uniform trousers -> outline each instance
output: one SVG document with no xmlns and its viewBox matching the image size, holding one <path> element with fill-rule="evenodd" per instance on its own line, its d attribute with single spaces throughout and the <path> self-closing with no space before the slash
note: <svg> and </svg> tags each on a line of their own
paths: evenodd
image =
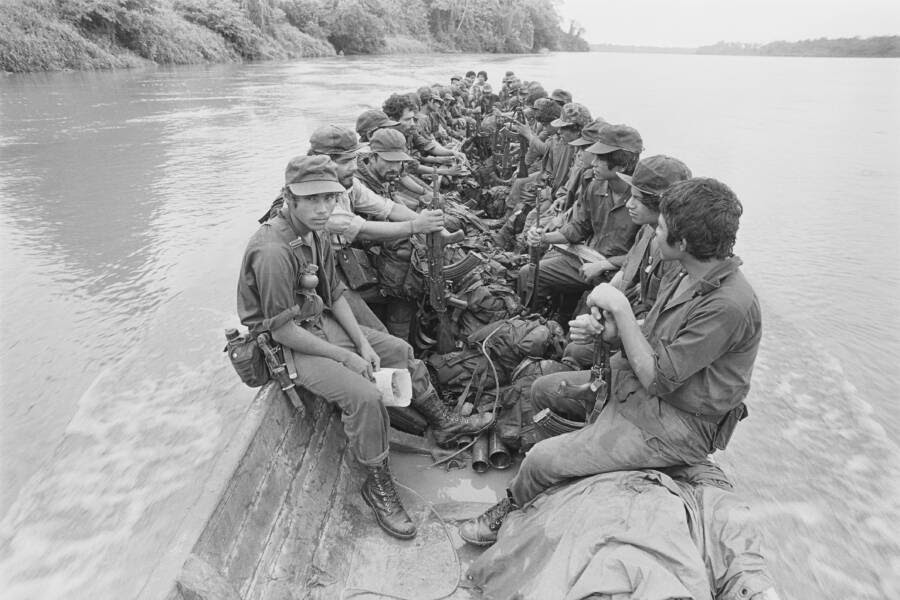
<svg viewBox="0 0 900 600">
<path fill-rule="evenodd" d="M 550 294 L 561 293 L 580 293 L 592 289 L 593 285 L 587 282 L 581 275 L 579 270 L 582 263 L 576 258 L 562 252 L 550 252 L 540 260 L 536 294 L 537 293 L 538 304 L 536 308 L 540 308 L 544 298 Z M 524 304 L 530 296 L 534 265 L 528 264 L 522 267 L 519 272 L 519 292 L 521 300 Z"/>
<path fill-rule="evenodd" d="M 325 357 L 293 352 L 298 374 L 297 384 L 341 409 L 343 426 L 353 452 L 359 462 L 365 465 L 378 465 L 387 457 L 389 449 L 389 416 L 381 401 L 381 395 L 374 383 L 364 375 L 348 369 L 341 363 Z M 425 364 L 414 358 L 412 349 L 409 344 L 389 334 L 361 326 L 363 333 L 379 357 L 382 367 L 405 368 L 411 374 L 413 399 L 421 399 L 434 392 Z M 357 353 L 357 348 L 341 325 L 329 313 L 324 313 L 318 321 L 304 326 L 312 333 L 340 347 Z"/>
<path fill-rule="evenodd" d="M 633 388 L 622 401 L 614 395 L 601 410 L 596 421 L 579 430 L 539 441 L 526 455 L 517 474 L 509 485 L 516 504 L 522 506 L 546 489 L 570 479 L 615 471 L 693 464 L 705 460 L 712 451 L 717 425 L 698 418 L 659 399 Z M 548 406 L 562 416 L 582 421 L 593 405 L 593 398 L 577 398 L 558 387 L 561 380 L 574 386 L 589 381 L 590 371 L 556 373 L 538 378 L 532 387 L 535 412 Z"/>
</svg>

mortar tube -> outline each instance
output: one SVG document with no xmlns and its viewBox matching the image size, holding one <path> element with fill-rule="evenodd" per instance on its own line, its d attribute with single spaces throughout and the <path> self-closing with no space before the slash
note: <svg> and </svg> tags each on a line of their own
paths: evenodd
<svg viewBox="0 0 900 600">
<path fill-rule="evenodd" d="M 486 433 L 480 434 L 472 448 L 472 469 L 478 473 L 483 473 L 489 470 L 491 464 L 488 455 L 488 449 L 489 441 Z"/>
<path fill-rule="evenodd" d="M 472 443 L 473 439 L 472 435 L 462 435 L 456 439 L 456 446 L 459 451 L 467 447 Z"/>
<path fill-rule="evenodd" d="M 492 428 L 489 436 L 488 443 L 489 459 L 491 466 L 499 470 L 503 470 L 509 468 L 512 463 L 512 457 L 507 447 L 500 439 L 498 432 Z"/>
</svg>

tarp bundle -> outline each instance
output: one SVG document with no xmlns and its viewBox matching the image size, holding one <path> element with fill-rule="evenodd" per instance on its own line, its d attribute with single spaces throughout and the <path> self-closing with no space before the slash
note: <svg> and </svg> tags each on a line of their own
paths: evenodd
<svg viewBox="0 0 900 600">
<path fill-rule="evenodd" d="M 490 600 L 603 599 L 663 600 L 677 598 L 744 600 L 773 586 L 760 549 L 760 535 L 749 518 L 749 508 L 733 493 L 720 470 L 710 464 L 669 471 L 677 480 L 658 470 L 612 472 L 591 477 L 552 489 L 506 518 L 497 542 L 474 562 L 467 573 L 470 581 Z"/>
</svg>

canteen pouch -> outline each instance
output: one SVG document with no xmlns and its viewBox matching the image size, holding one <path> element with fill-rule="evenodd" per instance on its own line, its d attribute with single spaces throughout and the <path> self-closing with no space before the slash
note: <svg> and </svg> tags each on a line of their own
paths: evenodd
<svg viewBox="0 0 900 600">
<path fill-rule="evenodd" d="M 340 267 L 346 279 L 349 288 L 358 291 L 367 289 L 378 284 L 378 274 L 371 264 L 368 254 L 364 250 L 352 247 L 344 247 L 335 251 Z"/>
<path fill-rule="evenodd" d="M 258 346 L 256 338 L 246 333 L 228 341 L 224 351 L 228 353 L 229 359 L 233 367 L 243 382 L 250 387 L 259 387 L 270 381 L 270 375 L 263 352 Z"/>
<path fill-rule="evenodd" d="M 729 411 L 720 423 L 713 441 L 713 449 L 724 450 L 729 442 L 739 421 L 743 420 L 748 414 L 748 410 L 745 404 L 741 403 L 739 406 Z"/>
</svg>

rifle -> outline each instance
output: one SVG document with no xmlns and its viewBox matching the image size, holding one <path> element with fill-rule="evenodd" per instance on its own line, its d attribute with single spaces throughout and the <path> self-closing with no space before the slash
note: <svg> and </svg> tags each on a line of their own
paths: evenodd
<svg viewBox="0 0 900 600">
<path fill-rule="evenodd" d="M 530 295 L 528 299 L 528 304 L 529 312 L 535 312 L 537 303 L 539 274 L 540 274 L 540 263 L 543 252 L 543 248 L 539 245 L 529 246 L 529 261 L 532 265 L 532 277 Z M 537 196 L 535 205 L 536 221 L 538 229 L 542 232 L 540 208 L 541 200 Z M 539 188 L 536 192 L 540 193 Z"/>
<path fill-rule="evenodd" d="M 533 416 L 533 420 L 535 427 L 535 441 L 577 430 L 595 422 L 599 414 L 608 402 L 611 396 L 611 387 L 610 346 L 601 333 L 595 341 L 593 357 L 593 363 L 590 370 L 590 379 L 588 383 L 575 386 L 571 386 L 564 380 L 559 383 L 559 392 L 575 399 L 582 394 L 589 391 L 595 394 L 595 400 L 591 413 L 587 415 L 585 422 L 569 420 L 558 415 L 550 408 L 546 408 Z M 598 319 L 603 322 L 602 311 Z"/>
<path fill-rule="evenodd" d="M 450 322 L 447 313 L 447 302 L 445 294 L 446 286 L 444 275 L 443 254 L 443 243 L 440 231 L 427 234 L 427 256 L 429 268 L 429 282 L 430 302 L 438 317 L 437 342 L 438 353 L 447 353 L 453 351 L 455 344 L 450 329 Z M 432 185 L 433 192 L 431 206 L 432 210 L 443 210 L 443 203 L 440 194 L 441 177 L 436 175 Z"/>
<path fill-rule="evenodd" d="M 270 374 L 278 383 L 283 391 L 294 406 L 299 409 L 302 406 L 309 416 L 313 414 L 313 408 L 305 398 L 301 397 L 296 388 L 294 382 L 288 372 L 288 369 L 284 361 L 279 360 L 275 349 L 271 344 L 271 336 L 265 332 L 257 336 L 257 344 L 263 352 Z"/>
<path fill-rule="evenodd" d="M 611 352 L 609 344 L 603 337 L 602 332 L 595 341 L 591 377 L 590 390 L 597 394 L 592 412 L 588 419 L 588 423 L 594 422 L 602 409 L 607 403 L 611 395 L 611 375 L 610 358 Z M 598 321 L 604 322 L 602 311 L 593 306 L 592 311 L 595 315 L 599 313 Z M 601 399 L 601 383 L 603 387 Z"/>
</svg>

